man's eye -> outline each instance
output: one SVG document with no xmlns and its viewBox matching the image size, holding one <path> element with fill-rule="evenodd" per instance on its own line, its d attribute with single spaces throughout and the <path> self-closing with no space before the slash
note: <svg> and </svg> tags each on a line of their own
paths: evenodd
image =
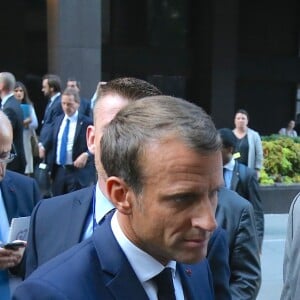
<svg viewBox="0 0 300 300">
<path fill-rule="evenodd" d="M 175 202 L 179 203 L 192 201 L 196 198 L 195 197 L 194 195 L 178 195 L 173 198 Z"/>
</svg>

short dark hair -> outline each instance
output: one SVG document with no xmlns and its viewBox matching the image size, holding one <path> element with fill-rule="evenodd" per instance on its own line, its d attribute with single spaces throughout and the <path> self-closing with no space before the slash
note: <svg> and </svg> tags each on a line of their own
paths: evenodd
<svg viewBox="0 0 300 300">
<path fill-rule="evenodd" d="M 244 109 L 238 109 L 235 114 L 235 115 L 239 113 L 246 115 L 248 120 L 249 120 L 249 116 L 248 112 Z"/>
<path fill-rule="evenodd" d="M 184 100 L 168 96 L 159 95 L 145 98 L 131 103 L 118 112 L 116 116 L 106 128 L 101 140 L 101 161 L 108 176 L 116 176 L 121 178 L 138 194 L 142 191 L 143 183 L 143 155 L 147 150 L 147 146 L 154 141 L 164 139 L 167 135 L 177 137 L 188 147 L 198 152 L 205 154 L 215 152 L 221 149 L 221 143 L 219 135 L 210 117 L 198 106 Z"/>
<path fill-rule="evenodd" d="M 108 94 L 116 94 L 130 101 L 135 100 L 146 97 L 153 96 L 161 95 L 162 93 L 158 88 L 146 81 L 139 79 L 131 77 L 125 77 L 123 78 L 119 78 L 109 81 L 104 84 L 100 82 L 97 88 L 97 93 L 96 102 L 100 98 Z"/>
<path fill-rule="evenodd" d="M 236 145 L 236 138 L 234 134 L 231 129 L 227 128 L 222 128 L 218 130 L 219 133 L 222 141 L 223 147 L 227 148 L 231 147 L 235 147 Z"/>
<path fill-rule="evenodd" d="M 48 84 L 50 88 L 53 88 L 54 92 L 59 93 L 57 92 L 61 92 L 61 80 L 59 76 L 54 74 L 47 74 L 43 76 L 43 80 L 47 79 L 48 80 Z"/>
<path fill-rule="evenodd" d="M 74 98 L 75 102 L 80 103 L 80 98 L 79 94 L 75 88 L 71 88 L 69 87 L 68 89 L 68 87 L 63 91 L 62 95 L 74 96 Z"/>
</svg>

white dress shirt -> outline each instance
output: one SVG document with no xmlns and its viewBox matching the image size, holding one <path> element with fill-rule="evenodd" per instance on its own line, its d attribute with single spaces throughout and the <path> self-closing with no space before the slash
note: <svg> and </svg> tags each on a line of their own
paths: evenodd
<svg viewBox="0 0 300 300">
<path fill-rule="evenodd" d="M 86 226 L 82 240 L 84 240 L 88 238 L 92 235 L 93 231 L 94 217 L 96 222 L 99 223 L 106 214 L 114 208 L 113 204 L 107 199 L 100 189 L 98 185 L 99 184 L 96 184 L 95 191 L 94 200 L 95 198 L 95 209 L 96 210 L 92 209 L 92 212 L 88 218 L 87 223 L 86 221 Z M 95 217 L 93 214 L 94 210 L 95 212 Z M 93 202 L 92 205 L 94 204 Z"/>
<path fill-rule="evenodd" d="M 78 116 L 78 111 L 76 111 L 70 118 L 66 115 L 65 115 L 60 127 L 57 138 L 56 159 L 56 164 L 60 164 L 60 151 L 62 139 L 62 136 L 67 123 L 67 119 L 69 119 L 70 120 L 68 136 L 67 143 L 67 148 L 66 165 L 72 165 L 73 163 L 72 154 L 76 128 L 77 124 Z"/>
<path fill-rule="evenodd" d="M 232 158 L 228 163 L 223 166 L 225 172 L 224 173 L 224 178 L 225 186 L 229 189 L 231 188 L 231 184 L 235 162 L 234 158 L 232 156 Z"/>
<path fill-rule="evenodd" d="M 157 300 L 157 288 L 152 279 L 162 271 L 166 267 L 170 267 L 172 274 L 173 282 L 175 290 L 176 299 L 184 299 L 184 295 L 182 286 L 179 274 L 176 270 L 176 261 L 170 261 L 165 267 L 159 262 L 147 253 L 142 250 L 133 244 L 125 235 L 120 227 L 117 217 L 117 213 L 115 212 L 112 218 L 111 223 L 111 227 L 114 235 L 121 248 L 125 254 L 130 264 L 142 285 L 144 289 L 150 300 Z"/>
</svg>

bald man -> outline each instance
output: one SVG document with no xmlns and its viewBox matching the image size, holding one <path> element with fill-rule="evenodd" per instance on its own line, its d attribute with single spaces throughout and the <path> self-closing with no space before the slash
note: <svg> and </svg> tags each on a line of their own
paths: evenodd
<svg viewBox="0 0 300 300">
<path fill-rule="evenodd" d="M 40 198 L 39 188 L 34 180 L 18 173 L 6 170 L 7 163 L 13 161 L 16 156 L 12 148 L 13 136 L 13 131 L 11 123 L 6 115 L 0 110 L 0 245 L 4 244 L 8 242 L 8 236 L 9 228 L 12 218 L 30 216 L 34 206 Z M 10 295 L 13 288 L 16 284 L 16 280 L 9 277 L 8 269 L 16 266 L 20 263 L 22 256 L 22 249 L 18 249 L 14 250 L 6 249 L 0 246 L 0 290 L 1 300 L 11 299 Z"/>
</svg>

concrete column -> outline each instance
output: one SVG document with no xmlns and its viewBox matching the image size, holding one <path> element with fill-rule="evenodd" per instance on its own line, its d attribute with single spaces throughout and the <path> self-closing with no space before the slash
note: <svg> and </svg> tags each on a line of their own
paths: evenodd
<svg viewBox="0 0 300 300">
<path fill-rule="evenodd" d="M 92 96 L 96 88 L 97 84 L 101 79 L 101 0 L 47 0 L 48 57 L 48 72 L 57 74 L 61 77 L 64 87 L 68 77 L 74 77 L 81 82 L 81 95 L 88 98 Z"/>
</svg>

